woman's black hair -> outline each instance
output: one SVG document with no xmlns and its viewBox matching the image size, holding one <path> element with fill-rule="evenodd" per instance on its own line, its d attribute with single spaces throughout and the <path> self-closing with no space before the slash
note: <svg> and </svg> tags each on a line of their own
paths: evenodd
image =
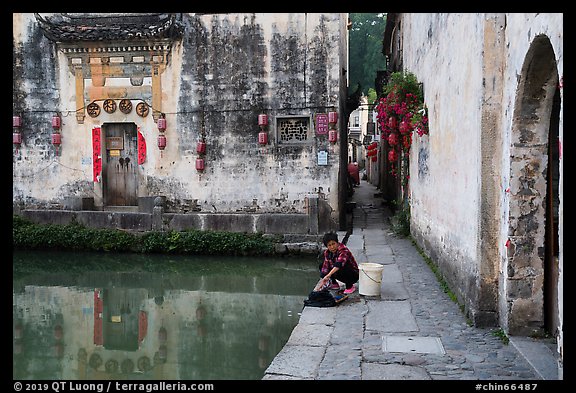
<svg viewBox="0 0 576 393">
<path fill-rule="evenodd" d="M 338 236 L 337 234 L 333 232 L 328 232 L 330 233 L 326 233 L 323 237 L 323 243 L 326 247 L 329 241 L 333 240 L 337 242 L 338 242 Z"/>
</svg>

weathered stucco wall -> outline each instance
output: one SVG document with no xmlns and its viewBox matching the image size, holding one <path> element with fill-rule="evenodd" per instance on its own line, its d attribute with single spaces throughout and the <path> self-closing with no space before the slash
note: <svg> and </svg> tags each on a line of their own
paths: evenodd
<svg viewBox="0 0 576 393">
<path fill-rule="evenodd" d="M 526 334 L 536 331 L 545 317 L 540 310 L 548 311 L 552 306 L 553 310 L 548 319 L 558 319 L 554 324 L 559 354 L 559 372 L 562 379 L 563 349 L 563 183 L 563 27 L 563 14 L 546 14 L 507 14 L 507 65 L 505 77 L 507 87 L 504 91 L 505 115 L 503 119 L 503 128 L 512 131 L 505 135 L 504 187 L 511 192 L 504 193 L 503 216 L 508 218 L 508 222 L 502 222 L 502 241 L 509 241 L 510 246 L 502 250 L 501 287 L 508 296 L 500 301 L 501 319 L 509 331 Z M 547 262 L 544 254 L 550 245 L 545 245 L 544 232 L 547 200 L 546 168 L 551 165 L 559 167 L 558 194 L 552 197 L 558 199 L 558 254 L 553 262 Z M 559 162 L 551 163 L 551 159 L 544 146 L 557 143 Z M 557 295 L 551 295 L 544 282 L 549 280 L 552 274 L 557 274 Z M 559 114 L 551 113 L 554 94 L 559 95 Z M 557 127 L 558 140 L 548 140 L 549 128 Z M 516 92 L 512 87 L 518 84 L 518 74 L 523 76 Z M 552 265 L 557 265 L 557 273 L 546 269 Z M 551 306 L 548 301 L 556 296 L 557 300 Z M 553 127 L 550 119 L 559 123 Z"/>
<path fill-rule="evenodd" d="M 94 197 L 96 209 L 104 205 L 103 184 L 92 180 L 92 129 L 114 123 L 135 123 L 147 142 L 146 162 L 136 167 L 138 197 L 165 196 L 167 209 L 227 212 L 245 211 L 306 213 L 308 196 L 320 196 L 331 207 L 333 219 L 338 219 L 338 179 L 340 144 L 328 142 L 328 135 L 317 135 L 314 129 L 315 114 L 332 111 L 343 112 L 341 93 L 345 84 L 342 68 L 346 68 L 345 14 L 268 14 L 183 14 L 180 21 L 184 29 L 182 38 L 174 41 L 168 59 L 159 68 L 160 78 L 153 78 L 136 65 L 125 69 L 114 63 L 114 53 L 94 56 L 113 59 L 108 63 L 94 62 L 83 67 L 90 70 L 90 77 L 83 80 L 84 103 L 105 99 L 131 99 L 135 105 L 142 100 L 152 105 L 151 111 L 164 113 L 167 121 L 166 148 L 162 151 L 155 145 L 159 133 L 155 117 L 102 111 L 97 117 L 86 116 L 81 124 L 76 119 L 78 81 L 66 55 L 41 33 L 33 14 L 14 14 L 14 111 L 23 115 L 22 144 L 14 154 L 13 200 L 23 207 L 61 207 L 66 196 Z M 277 119 L 283 116 L 296 116 L 308 119 L 308 130 L 300 133 L 307 140 L 295 143 L 277 140 Z M 56 111 L 62 115 L 62 143 L 57 154 L 51 143 L 51 117 Z M 196 143 L 204 134 L 206 140 L 205 171 L 196 172 Z M 268 145 L 258 144 L 258 114 L 268 115 Z M 327 165 L 318 165 L 318 151 L 328 152 Z"/>
<path fill-rule="evenodd" d="M 429 112 L 430 132 L 428 136 L 413 138 L 410 167 L 411 227 L 414 235 L 439 264 L 447 280 L 468 296 L 473 296 L 478 283 L 477 242 L 479 234 L 480 172 L 480 136 L 481 114 L 479 108 L 482 96 L 482 42 L 483 26 L 481 19 L 474 14 L 402 14 L 404 70 L 413 72 L 423 84 L 426 104 Z M 460 300 L 466 297 L 459 293 Z"/>
<path fill-rule="evenodd" d="M 551 93 L 540 93 L 549 103 L 532 109 L 534 113 L 516 111 L 515 105 L 521 102 L 519 81 L 528 78 L 534 78 L 532 68 L 542 67 L 537 63 L 526 65 L 531 45 L 541 36 L 551 43 L 556 69 L 549 72 L 550 82 L 532 79 L 530 83 L 541 83 L 545 89 L 555 88 L 553 74 L 557 71 L 560 81 L 563 74 L 562 30 L 563 14 L 402 14 L 402 54 L 404 70 L 414 72 L 423 85 L 430 118 L 430 134 L 422 138 L 415 137 L 410 159 L 411 226 L 414 237 L 438 263 L 442 272 L 472 317 L 481 324 L 496 321 L 506 329 L 517 332 L 520 324 L 529 330 L 542 323 L 541 311 L 543 270 L 542 265 L 545 192 L 545 174 L 541 173 L 548 163 L 544 139 L 549 125 Z M 563 182 L 560 174 L 559 190 L 559 304 L 560 326 L 562 322 L 562 286 Z M 533 209 L 537 231 L 527 237 L 517 236 L 523 230 L 528 208 Z M 509 247 L 516 242 L 534 251 L 528 256 L 518 255 L 519 248 Z M 530 119 L 518 120 L 523 116 L 530 116 L 543 124 L 531 128 Z M 559 145 L 563 141 L 562 107 L 559 122 Z M 559 344 L 561 348 L 563 328 L 559 327 Z M 560 173 L 563 165 L 560 151 Z"/>
</svg>

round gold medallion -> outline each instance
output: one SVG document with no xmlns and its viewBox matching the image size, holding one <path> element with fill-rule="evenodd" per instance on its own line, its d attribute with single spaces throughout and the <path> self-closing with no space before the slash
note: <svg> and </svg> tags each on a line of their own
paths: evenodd
<svg viewBox="0 0 576 393">
<path fill-rule="evenodd" d="M 126 99 L 122 99 L 119 104 L 119 108 L 121 112 L 125 114 L 129 114 L 131 112 L 132 108 L 132 104 L 130 100 Z"/>
<path fill-rule="evenodd" d="M 149 112 L 149 108 L 147 104 L 143 102 L 139 102 L 141 103 L 137 104 L 136 109 L 137 114 L 141 116 L 141 117 L 145 117 L 147 116 Z"/>
<path fill-rule="evenodd" d="M 116 108 L 116 104 L 114 100 L 110 99 L 106 99 L 103 104 L 104 111 L 105 110 L 107 113 L 111 113 L 115 112 Z"/>
<path fill-rule="evenodd" d="M 97 117 L 100 113 L 100 106 L 95 102 L 91 102 L 86 108 L 88 115 L 94 118 L 95 117 Z"/>
</svg>

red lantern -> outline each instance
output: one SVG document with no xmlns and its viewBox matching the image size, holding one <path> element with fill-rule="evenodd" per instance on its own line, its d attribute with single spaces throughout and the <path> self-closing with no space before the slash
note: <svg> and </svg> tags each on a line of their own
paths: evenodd
<svg viewBox="0 0 576 393">
<path fill-rule="evenodd" d="M 207 313 L 207 312 L 206 308 L 202 305 L 199 305 L 196 310 L 196 317 L 198 320 L 202 320 L 206 317 Z"/>
<path fill-rule="evenodd" d="M 395 129 L 397 125 L 397 119 L 395 117 L 391 116 L 388 120 L 388 127 L 392 129 Z"/>
<path fill-rule="evenodd" d="M 377 155 L 377 150 L 375 149 L 370 149 L 372 150 L 368 150 L 367 155 L 368 156 L 370 157 L 373 156 Z"/>
<path fill-rule="evenodd" d="M 205 160 L 202 158 L 198 158 L 197 157 L 195 166 L 197 171 L 203 171 L 205 167 Z"/>
<path fill-rule="evenodd" d="M 21 116 L 13 116 L 13 127 L 18 128 L 22 126 L 22 120 Z"/>
<path fill-rule="evenodd" d="M 61 119 L 58 115 L 54 115 L 52 118 L 52 127 L 55 129 L 59 129 L 61 126 Z"/>
<path fill-rule="evenodd" d="M 166 146 L 167 139 L 166 139 L 165 135 L 159 135 L 157 140 L 158 146 L 158 147 L 160 150 L 164 150 Z"/>
<path fill-rule="evenodd" d="M 163 116 L 159 118 L 157 122 L 157 125 L 160 132 L 164 132 L 165 131 L 167 127 L 167 123 L 165 117 Z"/>
<path fill-rule="evenodd" d="M 53 353 L 56 357 L 60 358 L 63 357 L 64 353 L 64 347 L 63 343 L 59 342 L 53 345 Z"/>
<path fill-rule="evenodd" d="M 258 117 L 258 125 L 262 127 L 267 125 L 268 123 L 268 119 L 266 114 L 259 114 Z"/>
<path fill-rule="evenodd" d="M 389 136 L 388 137 L 388 143 L 392 146 L 396 145 L 398 142 L 398 134 L 394 132 L 392 134 L 391 132 Z"/>
<path fill-rule="evenodd" d="M 58 146 L 61 144 L 61 134 L 57 132 L 53 132 L 55 133 L 52 133 L 52 139 L 51 137 L 52 143 L 53 145 Z"/>
<path fill-rule="evenodd" d="M 56 325 L 54 328 L 54 338 L 57 340 L 61 340 L 63 336 L 63 329 L 61 325 Z"/>
<path fill-rule="evenodd" d="M 13 335 L 14 339 L 21 339 L 23 336 L 23 327 L 21 323 L 17 323 L 14 329 L 14 331 Z"/>
<path fill-rule="evenodd" d="M 18 341 L 15 341 L 13 345 L 13 350 L 14 354 L 21 354 L 23 349 L 23 347 L 22 342 Z"/>
<path fill-rule="evenodd" d="M 391 162 L 396 162 L 398 157 L 396 150 L 392 149 L 388 151 L 388 160 Z"/>
<path fill-rule="evenodd" d="M 205 154 L 206 150 L 206 143 L 203 141 L 198 141 L 196 150 L 198 154 Z"/>
<path fill-rule="evenodd" d="M 372 162 L 376 162 L 377 160 L 377 155 L 373 155 L 371 158 L 371 160 Z"/>
<path fill-rule="evenodd" d="M 328 122 L 332 124 L 336 124 L 338 120 L 338 113 L 334 111 L 328 113 Z"/>
<path fill-rule="evenodd" d="M 268 136 L 267 132 L 263 131 L 261 131 L 258 135 L 258 140 L 259 144 L 264 145 L 266 145 L 268 142 Z"/>
<path fill-rule="evenodd" d="M 328 140 L 333 143 L 337 141 L 337 131 L 335 130 L 329 130 L 328 136 Z"/>
<path fill-rule="evenodd" d="M 20 145 L 22 142 L 22 137 L 21 133 L 17 132 L 13 132 L 13 144 L 18 145 Z"/>
</svg>

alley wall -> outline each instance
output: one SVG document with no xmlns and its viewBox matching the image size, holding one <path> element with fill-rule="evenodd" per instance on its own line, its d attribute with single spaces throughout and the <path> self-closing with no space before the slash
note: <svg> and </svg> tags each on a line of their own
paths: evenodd
<svg viewBox="0 0 576 393">
<path fill-rule="evenodd" d="M 546 166 L 558 164 L 562 173 L 562 144 L 563 136 L 562 113 L 560 108 L 558 141 L 551 140 L 560 146 L 560 163 L 549 162 L 546 150 L 554 91 L 562 88 L 563 62 L 563 14 L 418 14 L 402 14 L 402 52 L 403 70 L 414 73 L 423 84 L 425 102 L 428 107 L 430 134 L 421 138 L 415 137 L 410 157 L 411 232 L 417 241 L 438 264 L 441 271 L 474 323 L 486 326 L 502 326 L 511 334 L 535 334 L 543 323 L 544 238 L 546 194 Z M 558 287 L 559 317 L 562 321 L 562 238 L 563 228 L 562 177 L 560 173 L 558 192 L 559 204 L 559 239 L 560 245 Z M 536 101 L 521 95 L 535 93 L 524 85 L 542 86 Z M 560 321 L 558 352 L 562 353 L 562 330 Z M 553 56 L 550 60 L 532 54 L 541 52 Z"/>
</svg>

